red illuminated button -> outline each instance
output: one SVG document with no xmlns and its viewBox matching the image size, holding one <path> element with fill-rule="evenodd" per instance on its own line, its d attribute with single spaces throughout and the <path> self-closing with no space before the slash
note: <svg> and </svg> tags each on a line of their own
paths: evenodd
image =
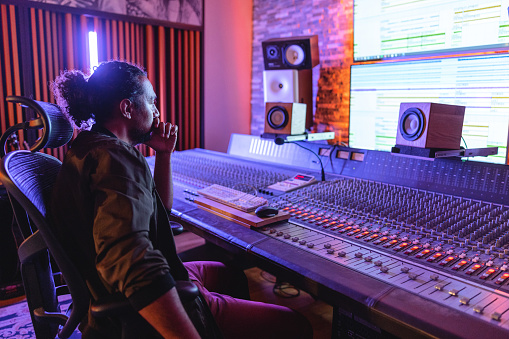
<svg viewBox="0 0 509 339">
<path fill-rule="evenodd" d="M 430 251 L 432 250 L 426 249 L 422 251 L 416 255 L 416 258 L 420 258 L 418 259 L 422 258 L 432 252 Z"/>
<path fill-rule="evenodd" d="M 361 229 L 359 228 L 357 229 L 356 229 L 346 234 L 349 236 L 351 236 L 361 231 Z"/>
<path fill-rule="evenodd" d="M 333 221 L 329 223 L 325 226 L 330 227 L 335 225 L 338 223 L 335 221 Z"/>
<path fill-rule="evenodd" d="M 457 263 L 457 264 L 452 267 L 452 270 L 458 270 L 468 263 L 468 260 L 461 260 L 461 261 Z"/>
<path fill-rule="evenodd" d="M 482 264 L 475 264 L 469 268 L 465 273 L 468 275 L 471 275 L 482 267 Z"/>
<path fill-rule="evenodd" d="M 385 237 L 382 237 L 378 239 L 373 242 L 375 244 L 379 244 L 384 242 L 388 240 L 388 237 L 384 236 Z"/>
<path fill-rule="evenodd" d="M 331 225 L 328 224 L 329 220 L 330 219 L 323 219 L 323 220 L 317 223 L 317 225 L 322 225 L 323 228 L 327 228 Z"/>
<path fill-rule="evenodd" d="M 437 260 L 443 256 L 443 254 L 439 252 L 435 254 L 426 260 L 429 262 L 435 262 L 433 261 Z"/>
<path fill-rule="evenodd" d="M 440 262 L 439 265 L 444 266 L 456 258 L 455 256 L 449 256 L 447 257 Z"/>
<path fill-rule="evenodd" d="M 490 268 L 488 269 L 480 275 L 480 279 L 485 280 L 490 277 L 490 276 L 496 272 L 497 272 L 497 269 L 495 268 Z"/>
<path fill-rule="evenodd" d="M 340 233 L 343 233 L 348 231 L 354 227 L 351 226 L 349 226 L 343 229 L 339 230 Z"/>
<path fill-rule="evenodd" d="M 283 208 L 283 211 L 287 211 L 291 208 L 290 207 L 287 207 Z"/>
<path fill-rule="evenodd" d="M 505 273 L 501 275 L 495 282 L 496 284 L 500 285 L 502 284 L 509 279 L 509 273 Z"/>
<path fill-rule="evenodd" d="M 362 232 L 362 233 L 355 236 L 355 238 L 359 239 L 360 238 L 364 237 L 370 233 L 369 231 L 366 231 Z"/>
<path fill-rule="evenodd" d="M 411 247 L 404 252 L 404 254 L 408 255 L 416 251 L 422 247 L 419 246 L 413 246 Z"/>
<path fill-rule="evenodd" d="M 394 248 L 394 251 L 400 251 L 406 248 L 409 244 L 410 243 L 404 242 L 400 244 Z"/>
<path fill-rule="evenodd" d="M 385 244 L 383 246 L 387 248 L 392 246 L 398 242 L 398 241 L 399 240 L 395 239 L 393 240 L 392 240 Z"/>
<path fill-rule="evenodd" d="M 377 239 L 379 236 L 379 234 L 374 234 L 369 237 L 363 240 L 367 242 L 370 241 Z"/>
</svg>

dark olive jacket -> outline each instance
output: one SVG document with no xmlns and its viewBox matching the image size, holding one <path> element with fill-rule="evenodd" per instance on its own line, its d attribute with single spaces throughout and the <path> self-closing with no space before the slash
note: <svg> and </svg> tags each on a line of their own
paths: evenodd
<svg viewBox="0 0 509 339">
<path fill-rule="evenodd" d="M 86 280 L 93 298 L 99 300 L 121 294 L 129 300 L 135 310 L 140 310 L 154 301 L 174 286 L 176 280 L 188 280 L 188 274 L 177 255 L 173 237 L 165 209 L 156 191 L 152 175 L 145 159 L 136 148 L 120 140 L 108 131 L 95 127 L 90 131 L 83 131 L 77 137 L 66 155 L 53 192 L 51 214 L 56 233 Z M 119 330 L 118 325 L 114 321 L 93 319 L 89 316 L 87 325 L 107 337 L 116 336 Z"/>
</svg>

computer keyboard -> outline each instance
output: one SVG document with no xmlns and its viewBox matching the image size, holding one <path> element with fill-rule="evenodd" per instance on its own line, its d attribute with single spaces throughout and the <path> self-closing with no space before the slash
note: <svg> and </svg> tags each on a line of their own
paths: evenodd
<svg viewBox="0 0 509 339">
<path fill-rule="evenodd" d="M 267 198 L 259 197 L 246 193 L 227 187 L 215 184 L 197 191 L 198 193 L 205 197 L 209 199 L 226 205 L 239 210 L 246 212 L 251 212 L 260 206 L 267 204 Z"/>
</svg>

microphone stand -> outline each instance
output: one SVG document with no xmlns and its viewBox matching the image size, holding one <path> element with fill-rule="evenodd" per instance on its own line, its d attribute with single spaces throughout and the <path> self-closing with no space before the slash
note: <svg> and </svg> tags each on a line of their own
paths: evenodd
<svg viewBox="0 0 509 339">
<path fill-rule="evenodd" d="M 312 153 L 316 156 L 319 161 L 321 168 L 321 181 L 325 181 L 325 176 L 324 167 L 322 161 L 320 157 L 317 153 L 312 150 L 301 145 L 295 141 L 287 141 L 282 138 L 278 137 L 279 138 L 275 138 L 275 142 L 277 145 L 281 145 L 285 143 L 291 143 L 296 145 Z"/>
</svg>

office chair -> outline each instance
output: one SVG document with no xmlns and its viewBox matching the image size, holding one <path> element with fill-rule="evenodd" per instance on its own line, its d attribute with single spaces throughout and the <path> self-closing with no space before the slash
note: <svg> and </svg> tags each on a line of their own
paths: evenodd
<svg viewBox="0 0 509 339">
<path fill-rule="evenodd" d="M 83 299 L 76 297 L 67 315 L 61 313 L 57 297 L 57 291 L 62 292 L 63 288 L 59 288 L 60 276 L 53 274 L 48 249 L 47 240 L 40 225 L 46 225 L 46 203 L 49 199 L 52 184 L 55 180 L 61 164 L 56 158 L 42 153 L 33 153 L 45 147 L 58 147 L 67 143 L 72 137 L 73 129 L 69 122 L 62 116 L 59 108 L 55 105 L 22 97 L 8 96 L 6 100 L 33 109 L 37 116 L 32 119 L 10 127 L 0 138 L 0 154 L 5 155 L 6 151 L 5 147 L 9 136 L 18 130 L 37 129 L 42 129 L 42 136 L 30 147 L 30 151 L 14 151 L 3 157 L 2 165 L 0 171 L 0 179 L 8 192 L 16 221 L 18 225 L 23 242 L 18 246 L 18 254 L 21 265 L 22 278 L 32 321 L 37 338 L 54 338 L 58 331 L 58 326 L 63 326 L 60 331 L 62 339 L 69 337 L 88 310 L 88 299 L 85 294 Z M 55 260 L 58 266 L 66 269 L 66 263 Z M 76 289 L 71 283 L 68 288 Z M 78 291 L 70 291 L 78 296 Z M 83 282 L 78 280 L 76 287 Z"/>
<path fill-rule="evenodd" d="M 75 266 L 69 259 L 53 232 L 46 218 L 52 188 L 61 167 L 61 162 L 52 156 L 37 151 L 45 147 L 58 147 L 67 143 L 72 138 L 73 128 L 56 105 L 21 97 L 9 96 L 6 101 L 21 104 L 34 110 L 38 118 L 18 124 L 8 129 L 0 139 L 1 152 L 5 153 L 5 144 L 10 134 L 21 129 L 39 128 L 43 130 L 42 135 L 28 151 L 13 151 L 3 156 L 0 168 L 0 180 L 7 190 L 23 240 L 18 249 L 24 286 L 28 305 L 37 338 L 68 338 L 75 330 L 88 311 L 91 299 L 87 285 Z M 140 334 L 136 327 L 139 316 L 130 305 L 127 299 L 92 304 L 91 311 L 95 317 L 117 317 L 122 320 L 122 338 L 139 338 Z M 66 314 L 61 313 L 57 298 L 59 275 L 53 275 L 49 253 L 61 271 L 67 290 L 71 295 L 73 303 Z M 198 289 L 193 283 L 186 281 L 178 281 L 176 288 L 183 303 L 192 302 L 203 303 L 199 297 Z"/>
</svg>

